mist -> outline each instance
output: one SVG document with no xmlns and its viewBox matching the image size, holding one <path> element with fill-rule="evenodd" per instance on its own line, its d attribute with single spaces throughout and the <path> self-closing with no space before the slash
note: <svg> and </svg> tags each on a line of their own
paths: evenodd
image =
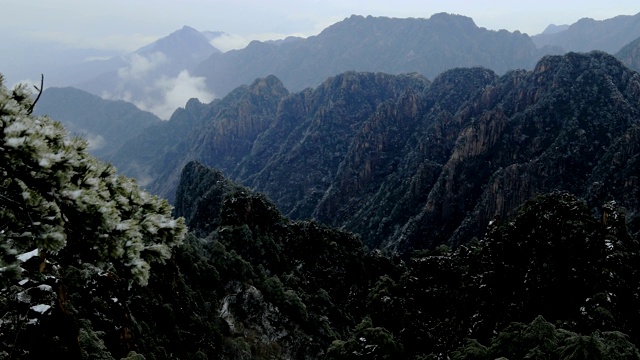
<svg viewBox="0 0 640 360">
<path fill-rule="evenodd" d="M 142 110 L 151 112 L 163 120 L 168 120 L 176 109 L 184 106 L 189 99 L 196 98 L 205 104 L 215 99 L 215 94 L 206 88 L 205 77 L 197 77 L 191 76 L 188 70 L 184 69 L 177 71 L 173 69 L 171 59 L 161 52 L 154 52 L 149 54 L 134 53 L 126 57 L 126 65 L 117 70 L 117 77 L 111 89 L 103 91 L 101 97 L 113 100 L 122 100 L 133 103 Z M 167 75 L 175 72 L 175 76 Z"/>
</svg>

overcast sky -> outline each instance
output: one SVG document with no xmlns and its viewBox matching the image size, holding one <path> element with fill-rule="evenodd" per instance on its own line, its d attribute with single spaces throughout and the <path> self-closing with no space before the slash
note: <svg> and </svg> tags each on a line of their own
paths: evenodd
<svg viewBox="0 0 640 360">
<path fill-rule="evenodd" d="M 586 16 L 600 20 L 623 14 L 632 15 L 640 12 L 640 3 L 636 0 L 591 1 L 587 0 L 549 0 L 526 1 L 502 0 L 454 0 L 438 1 L 414 0 L 172 0 L 0 0 L 0 50 L 8 49 L 9 44 L 14 47 L 37 39 L 72 47 L 88 47 L 131 51 L 156 39 L 167 35 L 187 24 L 199 30 L 223 31 L 242 39 L 264 39 L 281 38 L 287 35 L 307 36 L 316 34 L 326 27 L 353 14 L 396 17 L 430 17 L 433 13 L 444 12 L 466 15 L 473 18 L 478 26 L 494 30 L 505 29 L 510 31 L 519 30 L 532 35 L 542 32 L 548 24 L 570 24 Z"/>
<path fill-rule="evenodd" d="M 54 70 L 66 66 L 71 67 L 79 61 L 115 55 L 133 51 L 187 25 L 199 30 L 222 31 L 229 35 L 212 44 L 223 51 L 246 46 L 250 40 L 280 39 L 290 35 L 306 37 L 317 34 L 327 27 L 353 14 L 395 17 L 415 17 L 428 18 L 435 13 L 444 12 L 470 16 L 478 26 L 493 30 L 516 30 L 533 35 L 540 33 L 550 24 L 571 24 L 584 17 L 601 20 L 620 15 L 633 15 L 640 12 L 639 0 L 544 0 L 530 1 L 506 0 L 273 0 L 0 0 L 0 73 L 5 75 L 6 85 L 37 80 L 40 73 L 57 74 Z"/>
</svg>

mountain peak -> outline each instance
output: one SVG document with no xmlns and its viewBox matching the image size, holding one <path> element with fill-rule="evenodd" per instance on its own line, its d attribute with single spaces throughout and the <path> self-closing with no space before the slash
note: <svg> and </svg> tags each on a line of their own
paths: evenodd
<svg viewBox="0 0 640 360">
<path fill-rule="evenodd" d="M 219 52 L 216 48 L 212 46 L 206 36 L 197 30 L 191 27 L 185 25 L 180 29 L 173 32 L 167 36 L 139 49 L 136 52 L 140 54 L 147 54 L 155 52 L 162 52 L 166 54 L 175 54 L 181 56 L 195 52 L 199 57 L 206 58 L 212 53 Z"/>
<path fill-rule="evenodd" d="M 542 33 L 543 34 L 555 34 L 564 31 L 569 28 L 569 25 L 568 24 L 558 25 L 553 24 L 549 24 Z"/>
<path fill-rule="evenodd" d="M 437 13 L 432 15 L 429 19 L 430 21 L 438 23 L 444 23 L 455 24 L 467 29 L 476 29 L 477 26 L 472 18 L 462 15 L 446 13 L 447 12 Z"/>
<path fill-rule="evenodd" d="M 272 94 L 281 97 L 288 95 L 289 93 L 282 82 L 279 78 L 273 75 L 270 75 L 264 78 L 258 78 L 251 84 L 250 89 L 253 92 L 257 94 Z"/>
<path fill-rule="evenodd" d="M 199 33 L 199 31 L 194 28 L 187 25 L 183 25 L 183 26 L 178 32 L 184 31 L 197 32 Z"/>
</svg>

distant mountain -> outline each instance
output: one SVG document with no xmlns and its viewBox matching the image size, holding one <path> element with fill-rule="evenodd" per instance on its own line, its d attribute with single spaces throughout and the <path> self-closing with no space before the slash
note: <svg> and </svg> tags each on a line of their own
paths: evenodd
<svg viewBox="0 0 640 360">
<path fill-rule="evenodd" d="M 543 34 L 555 34 L 563 31 L 568 29 L 570 25 L 566 24 L 565 25 L 561 25 L 549 24 L 542 33 Z"/>
<path fill-rule="evenodd" d="M 586 52 L 594 50 L 600 50 L 613 54 L 620 50 L 622 47 L 640 36 L 640 13 L 632 16 L 628 15 L 617 16 L 613 18 L 599 21 L 589 18 L 584 18 L 569 26 L 566 30 L 558 32 L 544 32 L 531 38 L 539 48 L 546 46 L 554 46 L 563 48 L 566 51 L 571 51 Z"/>
<path fill-rule="evenodd" d="M 148 112 L 140 110 L 132 104 L 124 101 L 105 100 L 97 96 L 75 88 L 68 87 L 64 88 L 49 88 L 44 91 L 34 110 L 35 115 L 46 115 L 62 123 L 70 133 L 81 136 L 88 140 L 91 153 L 106 160 L 110 160 L 110 155 L 128 140 L 142 133 L 146 127 L 162 122 L 159 118 Z"/>
<path fill-rule="evenodd" d="M 172 200 L 181 168 L 194 159 L 221 170 L 227 176 L 269 196 L 286 216 L 298 219 L 310 218 L 360 234 L 367 246 L 391 248 L 404 253 L 417 248 L 430 248 L 443 243 L 456 244 L 482 234 L 493 217 L 509 218 L 516 207 L 537 194 L 564 189 L 587 199 L 596 212 L 602 201 L 615 199 L 633 215 L 640 206 L 640 187 L 635 178 L 640 150 L 636 145 L 640 115 L 640 76 L 604 52 L 544 57 L 532 71 L 511 71 L 500 77 L 489 70 L 478 68 L 449 70 L 430 82 L 420 75 L 393 75 L 349 72 L 328 79 L 319 87 L 289 94 L 275 77 L 259 80 L 249 87 L 241 87 L 211 106 L 192 104 L 193 110 L 180 112 L 181 122 L 196 125 L 182 138 L 173 137 L 174 143 L 165 155 L 148 161 L 152 182 L 149 189 Z M 130 141 L 127 146 L 152 149 L 141 137 Z M 119 158 L 132 163 L 140 151 L 131 151 Z M 640 217 L 632 215 L 629 222 L 635 231 L 640 230 Z"/>
<path fill-rule="evenodd" d="M 329 27 L 316 36 L 279 42 L 252 42 L 244 49 L 214 54 L 196 68 L 194 75 L 206 77 L 209 88 L 221 97 L 239 85 L 249 83 L 258 77 L 264 77 L 272 74 L 280 78 L 288 89 L 295 91 L 317 86 L 326 78 L 347 71 L 361 71 L 382 72 L 394 74 L 416 72 L 432 78 L 450 68 L 481 66 L 489 68 L 501 74 L 509 70 L 523 68 L 531 69 L 543 54 L 527 35 L 519 32 L 493 31 L 477 27 L 471 18 L 441 13 L 426 19 L 410 18 L 406 19 L 352 16 Z"/>
<path fill-rule="evenodd" d="M 637 71 L 640 71 L 640 37 L 633 41 L 622 48 L 615 56 L 629 67 Z"/>
<path fill-rule="evenodd" d="M 203 81 L 191 76 L 193 68 L 211 55 L 220 52 L 210 44 L 207 37 L 215 34 L 211 31 L 207 36 L 188 26 L 183 28 L 132 53 L 119 57 L 88 62 L 79 67 L 77 72 L 84 74 L 73 86 L 105 98 L 126 100 L 135 104 L 142 109 L 151 111 L 164 118 L 168 118 L 178 106 L 183 106 L 190 97 L 204 97 L 202 101 L 210 101 L 214 97 L 206 89 Z M 86 74 L 92 75 L 89 79 Z"/>
</svg>

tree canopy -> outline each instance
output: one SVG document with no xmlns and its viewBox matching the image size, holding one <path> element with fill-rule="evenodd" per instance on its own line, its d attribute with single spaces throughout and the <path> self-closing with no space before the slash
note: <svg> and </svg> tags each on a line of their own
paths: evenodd
<svg viewBox="0 0 640 360">
<path fill-rule="evenodd" d="M 73 299 L 84 298 L 93 301 L 108 299 L 117 308 L 123 309 L 127 294 L 123 289 L 147 285 L 151 264 L 164 261 L 172 257 L 172 249 L 182 243 L 186 230 L 183 218 L 173 219 L 169 202 L 142 191 L 133 179 L 118 175 L 114 167 L 87 154 L 87 143 L 83 139 L 70 137 L 62 125 L 45 116 L 31 115 L 34 102 L 27 87 L 19 84 L 12 91 L 6 88 L 0 75 L 0 316 L 0 331 L 3 341 L 0 345 L 0 358 L 39 358 L 52 349 L 68 358 L 79 358 L 84 355 L 104 353 L 104 345 L 99 332 L 73 305 Z M 93 311 L 105 306 L 93 302 Z M 127 317 L 128 311 L 120 311 Z"/>
<path fill-rule="evenodd" d="M 11 91 L 1 84 L 0 94 L 0 171 L 3 177 L 0 186 L 0 240 L 3 256 L 0 265 L 3 272 L 17 270 L 20 253 L 36 249 L 43 260 L 64 259 L 91 263 L 99 270 L 116 271 L 133 282 L 143 285 L 147 282 L 151 263 L 168 259 L 172 248 L 181 243 L 186 229 L 183 220 L 171 218 L 171 208 L 168 202 L 142 191 L 132 179 L 117 175 L 115 168 L 92 157 L 86 152 L 87 144 L 83 139 L 69 137 L 62 125 L 46 117 L 30 116 L 29 109 L 33 102 L 26 86 L 19 85 Z"/>
</svg>

